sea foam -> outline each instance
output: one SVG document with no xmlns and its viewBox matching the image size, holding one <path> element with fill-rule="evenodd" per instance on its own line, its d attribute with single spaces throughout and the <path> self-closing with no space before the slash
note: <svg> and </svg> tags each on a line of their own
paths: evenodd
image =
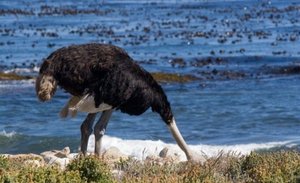
<svg viewBox="0 0 300 183">
<path fill-rule="evenodd" d="M 116 137 L 104 136 L 102 142 L 102 152 L 111 147 L 116 147 L 124 154 L 140 160 L 144 160 L 148 156 L 158 156 L 159 152 L 164 148 L 168 148 L 170 154 L 178 154 L 180 161 L 185 161 L 186 159 L 185 155 L 181 149 L 175 144 L 166 143 L 159 140 L 155 141 L 149 140 L 126 140 Z M 258 143 L 241 144 L 233 145 L 207 145 L 203 144 L 195 145 L 188 145 L 196 154 L 201 155 L 207 158 L 216 156 L 222 153 L 232 153 L 236 155 L 246 155 L 253 151 L 267 149 L 284 146 L 291 144 L 291 141 L 282 141 L 278 142 Z M 91 135 L 88 146 L 88 151 L 93 153 L 94 147 L 94 137 L 95 136 Z"/>
<path fill-rule="evenodd" d="M 7 73 L 16 73 L 20 74 L 21 72 L 21 74 L 30 73 L 38 73 L 40 68 L 36 66 L 32 67 L 34 68 L 19 68 L 9 69 L 2 72 Z"/>
<path fill-rule="evenodd" d="M 10 138 L 16 135 L 17 133 L 14 131 L 10 132 L 6 132 L 5 130 L 1 131 L 0 132 L 0 136 L 2 136 Z"/>
</svg>

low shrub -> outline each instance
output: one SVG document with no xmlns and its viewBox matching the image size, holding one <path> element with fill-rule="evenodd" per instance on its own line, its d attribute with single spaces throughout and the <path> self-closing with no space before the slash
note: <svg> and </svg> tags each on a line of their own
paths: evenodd
<svg viewBox="0 0 300 183">
<path fill-rule="evenodd" d="M 67 167 L 66 171 L 78 171 L 82 180 L 82 181 L 86 182 L 109 183 L 113 182 L 113 178 L 109 167 L 106 163 L 92 156 L 89 156 L 85 157 L 80 157 L 76 159 L 73 160 Z"/>
<path fill-rule="evenodd" d="M 255 183 L 264 182 L 300 182 L 300 156 L 299 152 L 293 151 L 282 151 L 278 152 L 257 153 L 253 152 L 248 156 L 244 159 L 242 167 L 242 171 L 250 177 L 251 182 L 257 182 Z"/>
<path fill-rule="evenodd" d="M 233 154 L 225 154 L 221 153 L 216 157 L 206 158 L 206 162 L 202 164 L 185 162 L 177 163 L 158 161 L 154 160 L 148 161 L 139 161 L 134 159 L 122 160 L 116 163 L 108 165 L 103 161 L 92 156 L 76 158 L 63 170 L 56 166 L 39 166 L 41 167 L 27 165 L 18 160 L 13 160 L 0 155 L 0 183 L 16 183 L 21 182 L 36 183 L 56 183 L 73 182 L 71 183 L 94 182 L 106 183 L 117 182 L 128 182 L 132 183 L 137 182 L 190 182 L 194 183 L 201 182 L 212 183 L 216 182 L 229 183 L 229 182 L 250 183 L 281 182 L 296 183 L 300 182 L 300 153 L 296 151 L 279 151 L 277 152 L 263 152 L 259 153 L 255 152 L 245 156 Z M 114 176 L 111 172 L 111 166 L 116 170 Z"/>
</svg>

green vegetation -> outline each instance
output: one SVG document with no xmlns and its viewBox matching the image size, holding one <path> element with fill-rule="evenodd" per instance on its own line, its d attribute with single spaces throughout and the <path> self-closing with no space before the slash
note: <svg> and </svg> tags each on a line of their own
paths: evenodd
<svg viewBox="0 0 300 183">
<path fill-rule="evenodd" d="M 0 80 L 25 80 L 34 78 L 30 76 L 25 76 L 19 75 L 15 73 L 6 73 L 0 72 Z"/>
<path fill-rule="evenodd" d="M 109 167 L 106 163 L 92 156 L 90 156 L 83 158 L 83 157 L 73 160 L 67 167 L 66 172 L 70 171 L 71 172 L 78 172 L 80 176 L 80 178 L 78 182 L 88 182 L 107 183 L 114 182 L 113 179 L 110 168 Z"/>
<path fill-rule="evenodd" d="M 159 82 L 163 82 L 167 83 L 171 82 L 175 82 L 182 83 L 189 82 L 199 79 L 194 76 L 190 75 L 183 75 L 172 73 L 163 73 L 158 72 L 150 74 Z M 23 80 L 32 79 L 35 77 L 31 76 L 24 76 L 14 73 L 6 73 L 0 72 L 0 80 Z"/>
<path fill-rule="evenodd" d="M 167 83 L 171 82 L 175 82 L 182 83 L 189 82 L 199 79 L 194 76 L 190 75 L 183 75 L 172 73 L 163 73 L 158 72 L 154 73 L 151 73 L 151 74 L 154 78 L 156 81 L 161 82 L 165 82 Z"/>
<path fill-rule="evenodd" d="M 0 155 L 0 183 L 24 183 L 22 182 L 30 183 L 62 183 L 66 182 L 71 183 L 91 182 L 104 183 L 108 183 L 115 182 L 110 172 L 110 168 L 103 162 L 93 157 L 79 158 L 76 159 L 69 164 L 65 170 L 61 170 L 58 166 L 54 165 L 41 166 L 25 165 L 24 160 L 16 159 L 9 159 Z"/>
<path fill-rule="evenodd" d="M 89 182 L 101 182 L 105 183 L 118 182 L 131 182 L 129 183 L 139 182 L 204 182 L 208 183 L 219 182 L 223 183 L 230 182 L 241 182 L 254 183 L 279 182 L 295 183 L 300 182 L 300 153 L 296 151 L 279 151 L 281 152 L 256 153 L 254 152 L 246 156 L 242 156 L 231 154 L 222 154 L 213 158 L 209 158 L 203 165 L 184 162 L 176 163 L 153 161 L 145 161 L 143 162 L 132 159 L 122 160 L 116 163 L 108 164 L 103 160 L 95 158 L 91 156 L 83 158 L 80 157 L 74 160 L 63 170 L 54 165 L 40 166 L 26 165 L 23 161 L 15 159 L 10 159 L 0 155 L 0 182 L 6 183 L 13 182 Z M 111 172 L 119 172 L 114 174 Z"/>
</svg>

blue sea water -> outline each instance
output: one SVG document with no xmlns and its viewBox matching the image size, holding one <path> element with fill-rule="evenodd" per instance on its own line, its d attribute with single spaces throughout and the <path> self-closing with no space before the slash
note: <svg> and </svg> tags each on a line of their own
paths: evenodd
<svg viewBox="0 0 300 183">
<path fill-rule="evenodd" d="M 167 82 L 161 83 L 168 97 L 179 127 L 188 144 L 197 151 L 201 151 L 209 155 L 222 150 L 248 153 L 252 150 L 280 148 L 292 148 L 299 149 L 300 145 L 300 34 L 300 1 L 194 1 L 144 1 L 138 3 L 134 1 L 110 1 L 92 2 L 67 0 L 63 1 L 50 0 L 44 1 L 33 0 L 29 1 L 0 1 L 0 71 L 5 72 L 15 72 L 26 75 L 36 75 L 40 64 L 52 51 L 64 46 L 92 42 L 108 43 L 117 45 L 125 49 L 142 67 L 151 72 L 164 72 L 196 76 L 198 80 L 186 83 L 177 83 Z M 34 80 L 23 81 L 0 81 L 0 153 L 12 153 L 41 152 L 52 149 L 59 149 L 70 145 L 72 152 L 77 152 L 80 139 L 80 125 L 87 114 L 80 113 L 76 118 L 60 119 L 58 113 L 70 95 L 59 90 L 51 102 L 40 103 L 35 96 Z M 105 146 L 118 146 L 124 151 L 133 154 L 138 152 L 128 152 L 132 148 L 132 144 L 141 146 L 142 150 L 147 147 L 158 148 L 164 141 L 167 145 L 175 143 L 168 130 L 158 115 L 150 110 L 139 116 L 129 116 L 118 111 L 114 112 L 108 127 Z M 180 59 L 184 62 L 175 62 Z"/>
</svg>

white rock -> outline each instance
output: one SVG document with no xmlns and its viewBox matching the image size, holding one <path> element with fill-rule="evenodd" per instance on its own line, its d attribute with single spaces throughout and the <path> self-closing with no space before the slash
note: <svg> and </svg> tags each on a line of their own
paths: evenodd
<svg viewBox="0 0 300 183">
<path fill-rule="evenodd" d="M 121 159 L 128 159 L 128 156 L 122 153 L 121 152 L 117 147 L 110 147 L 110 148 L 106 150 L 103 154 L 103 156 L 104 158 L 109 160 L 110 161 L 117 161 Z"/>
<path fill-rule="evenodd" d="M 49 165 L 58 165 L 61 169 L 65 169 L 67 165 L 70 161 L 70 159 L 68 158 L 59 158 L 53 155 L 48 155 L 44 157 L 44 159 L 48 166 Z"/>
<path fill-rule="evenodd" d="M 64 158 L 68 157 L 68 156 L 70 153 L 70 148 L 69 147 L 65 147 L 62 151 L 57 151 L 55 154 L 56 157 Z"/>
<path fill-rule="evenodd" d="M 162 149 L 159 154 L 159 157 L 164 158 L 166 158 L 169 150 L 166 146 L 165 148 Z"/>
<path fill-rule="evenodd" d="M 72 154 L 70 154 L 70 150 L 69 147 L 66 147 L 62 150 L 58 150 L 46 151 L 42 153 L 41 152 L 41 156 L 45 159 L 43 160 L 49 165 L 58 165 L 61 169 L 65 169 L 67 165 L 76 155 Z"/>
<path fill-rule="evenodd" d="M 23 164 L 31 166 L 38 167 L 44 166 L 44 163 L 38 160 L 27 160 L 23 162 L 25 163 Z"/>
<path fill-rule="evenodd" d="M 111 172 L 114 177 L 119 180 L 120 183 L 124 174 L 124 171 L 115 169 L 116 170 L 112 170 Z"/>
</svg>

